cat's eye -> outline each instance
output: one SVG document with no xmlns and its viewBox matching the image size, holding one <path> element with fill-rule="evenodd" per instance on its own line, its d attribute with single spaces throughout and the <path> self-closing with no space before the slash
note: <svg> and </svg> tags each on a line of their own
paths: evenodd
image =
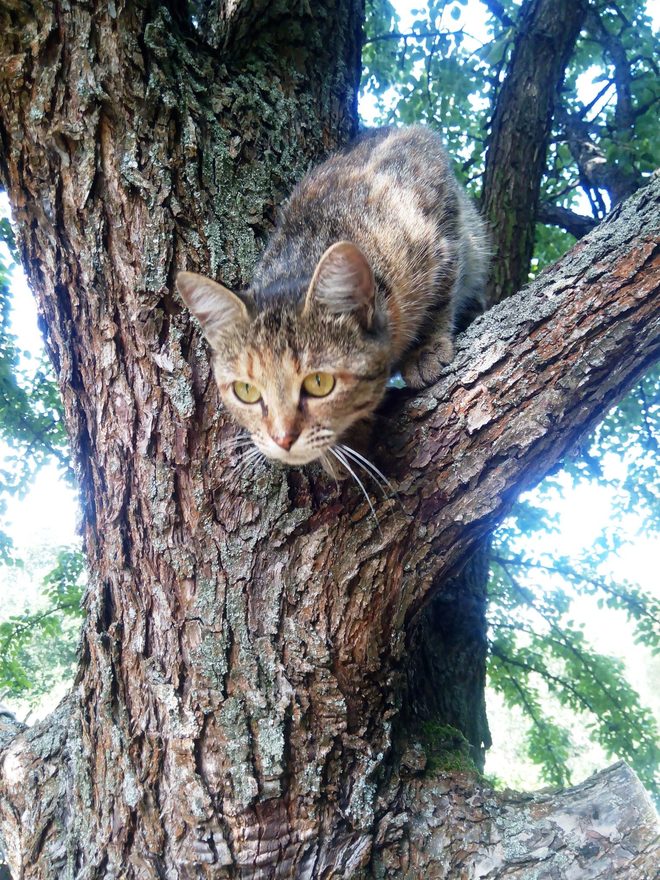
<svg viewBox="0 0 660 880">
<path fill-rule="evenodd" d="M 332 391 L 335 385 L 335 378 L 330 374 L 322 372 L 316 372 L 305 377 L 302 384 L 306 393 L 312 396 L 319 397 L 325 397 Z"/>
<path fill-rule="evenodd" d="M 257 403 L 261 398 L 261 392 L 252 384 L 242 381 L 235 381 L 233 384 L 233 388 L 234 392 L 240 401 L 249 404 Z"/>
</svg>

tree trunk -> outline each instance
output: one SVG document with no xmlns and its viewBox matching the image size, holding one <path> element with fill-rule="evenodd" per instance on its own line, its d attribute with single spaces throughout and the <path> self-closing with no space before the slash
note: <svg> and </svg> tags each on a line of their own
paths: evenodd
<svg viewBox="0 0 660 880">
<path fill-rule="evenodd" d="M 539 194 L 547 160 L 547 147 L 555 107 L 568 58 L 572 52 L 587 6 L 562 0 L 528 0 L 521 8 L 515 47 L 493 109 L 492 134 L 487 156 L 482 203 L 491 223 L 494 266 L 487 294 L 489 302 L 500 301 L 518 291 L 529 274 L 536 228 Z M 487 646 L 486 599 L 490 565 L 490 535 L 475 549 L 468 565 L 427 605 L 409 638 L 410 651 L 407 661 L 405 707 L 398 719 L 412 731 L 427 725 L 451 726 L 469 741 L 471 757 L 480 771 L 484 768 L 485 753 L 491 742 L 485 707 L 485 677 Z M 582 234 L 595 227 L 594 221 Z"/>
<path fill-rule="evenodd" d="M 466 333 L 444 378 L 424 395 L 393 395 L 383 416 L 382 445 L 376 452 L 400 496 L 377 501 L 375 518 L 352 485 L 337 486 L 319 471 L 259 466 L 249 475 L 239 473 L 221 444 L 232 432 L 211 379 L 206 348 L 171 292 L 175 268 L 201 269 L 233 285 L 248 277 L 274 207 L 312 158 L 347 137 L 353 128 L 361 4 L 344 0 L 330 13 L 318 4 L 284 15 L 278 4 L 219 3 L 208 23 L 213 50 L 165 5 L 33 7 L 18 1 L 0 13 L 0 165 L 20 226 L 23 258 L 39 303 L 62 391 L 81 483 L 84 534 L 91 574 L 79 672 L 73 692 L 46 721 L 23 733 L 6 718 L 0 731 L 0 829 L 13 873 L 19 878 L 237 878 L 420 877 L 456 877 L 467 841 L 477 855 L 465 876 L 496 878 L 518 865 L 526 844 L 528 865 L 545 857 L 536 849 L 552 821 L 550 800 L 518 801 L 486 791 L 472 777 L 440 775 L 447 731 L 399 729 L 395 723 L 406 694 L 404 660 L 418 612 L 434 590 L 444 590 L 480 541 L 506 513 L 515 494 L 538 480 L 659 354 L 657 227 L 660 182 L 640 194 L 524 294 L 495 309 Z M 629 807 L 607 819 L 642 866 L 652 864 L 649 809 L 628 773 L 619 771 Z M 621 849 L 584 849 L 588 835 L 606 835 L 600 818 L 579 808 L 578 829 L 556 832 L 561 858 L 606 866 L 621 863 Z M 539 833 L 515 838 L 516 817 Z M 448 650 L 461 654 L 448 631 Z"/>
<path fill-rule="evenodd" d="M 555 106 L 567 64 L 588 8 L 586 0 L 531 0 L 521 7 L 512 57 L 507 67 L 507 75 L 500 88 L 493 116 L 485 169 L 482 208 L 492 230 L 494 255 L 488 297 L 489 303 L 496 303 L 518 291 L 526 281 L 533 252 L 542 177 L 546 167 L 547 151 Z"/>
<path fill-rule="evenodd" d="M 457 575 L 433 586 L 431 600 L 406 630 L 406 652 L 402 660 L 405 678 L 401 696 L 401 708 L 396 718 L 393 739 L 402 754 L 411 741 L 421 739 L 435 750 L 439 749 L 438 736 L 443 733 L 445 740 L 441 748 L 446 755 L 443 763 L 450 765 L 453 760 L 459 767 L 471 763 L 483 772 L 486 751 L 492 743 L 486 713 L 485 695 L 487 646 L 487 587 L 489 575 L 490 539 L 488 535 L 476 548 Z"/>
</svg>

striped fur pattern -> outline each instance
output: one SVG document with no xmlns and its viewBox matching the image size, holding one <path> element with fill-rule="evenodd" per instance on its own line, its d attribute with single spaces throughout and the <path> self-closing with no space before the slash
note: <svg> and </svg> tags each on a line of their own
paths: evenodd
<svg viewBox="0 0 660 880">
<path fill-rule="evenodd" d="M 368 419 L 382 400 L 390 374 L 399 369 L 409 385 L 417 389 L 433 383 L 453 354 L 452 330 L 458 314 L 475 301 L 483 306 L 489 247 L 483 221 L 455 179 L 439 137 L 426 127 L 378 129 L 317 167 L 300 182 L 285 205 L 248 290 L 235 295 L 217 283 L 192 273 L 179 273 L 176 283 L 184 301 L 199 320 L 212 349 L 214 374 L 225 404 L 262 454 L 291 465 L 301 465 L 318 458 L 325 460 L 355 425 Z M 334 389 L 324 398 L 304 394 L 303 378 L 318 371 L 334 376 Z M 258 403 L 243 403 L 233 390 L 236 380 L 255 386 L 261 394 Z M 287 450 L 277 438 L 296 438 Z"/>
</svg>

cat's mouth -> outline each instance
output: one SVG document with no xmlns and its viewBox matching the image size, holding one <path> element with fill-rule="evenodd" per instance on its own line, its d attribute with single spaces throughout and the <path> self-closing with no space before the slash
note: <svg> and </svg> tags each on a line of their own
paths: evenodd
<svg viewBox="0 0 660 880">
<path fill-rule="evenodd" d="M 288 445 L 278 441 L 268 433 L 261 431 L 252 434 L 252 440 L 257 449 L 269 459 L 291 466 L 302 466 L 322 458 L 337 440 L 335 430 L 319 425 L 314 425 L 300 435 Z"/>
<path fill-rule="evenodd" d="M 261 443 L 254 443 L 257 447 L 267 458 L 292 466 L 301 466 L 310 463 L 323 456 L 325 449 L 302 447 L 296 449 L 295 444 L 289 451 L 283 448 L 273 442 L 267 446 Z"/>
<path fill-rule="evenodd" d="M 264 441 L 253 438 L 254 446 L 268 458 L 293 467 L 300 467 L 305 464 L 309 464 L 314 461 L 323 456 L 328 449 L 328 445 L 318 446 L 299 445 L 295 443 L 290 449 L 285 449 L 272 440 L 268 440 Z"/>
</svg>

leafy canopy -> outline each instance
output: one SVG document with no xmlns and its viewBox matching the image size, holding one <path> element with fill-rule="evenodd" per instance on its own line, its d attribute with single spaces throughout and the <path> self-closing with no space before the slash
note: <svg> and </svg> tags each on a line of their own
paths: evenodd
<svg viewBox="0 0 660 880">
<path fill-rule="evenodd" d="M 66 479 L 72 480 L 69 455 L 63 424 L 60 395 L 44 351 L 34 358 L 31 353 L 20 349 L 11 325 L 12 275 L 18 257 L 12 230 L 7 217 L 0 220 L 0 515 L 4 514 L 11 499 L 25 496 L 38 469 L 55 460 Z M 31 596 L 21 608 L 4 599 L 0 616 L 0 701 L 20 699 L 33 706 L 59 682 L 73 674 L 78 631 L 81 617 L 80 602 L 84 579 L 82 556 L 79 548 L 62 548 L 55 556 L 54 566 L 43 578 L 41 594 L 36 600 Z M 20 593 L 20 585 L 45 566 L 38 550 L 27 560 L 18 558 L 7 531 L 0 529 L 0 566 L 4 566 L 3 578 L 5 595 Z"/>
</svg>

